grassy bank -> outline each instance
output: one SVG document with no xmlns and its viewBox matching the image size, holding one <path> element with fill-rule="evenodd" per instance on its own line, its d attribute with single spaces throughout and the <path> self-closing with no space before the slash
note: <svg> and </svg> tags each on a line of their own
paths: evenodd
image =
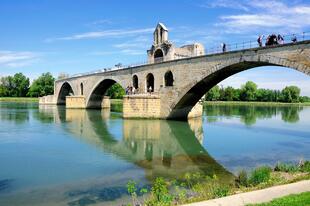
<svg viewBox="0 0 310 206">
<path fill-rule="evenodd" d="M 250 204 L 246 206 L 309 206 L 310 204 L 310 192 L 303 192 L 305 193 L 291 195 L 280 198 L 278 198 L 267 203 L 257 204 Z"/>
<path fill-rule="evenodd" d="M 274 102 L 254 102 L 236 101 L 206 101 L 202 103 L 205 105 L 244 105 L 249 106 L 247 105 L 260 106 L 310 106 L 310 102 L 302 103 L 292 103 Z"/>
<path fill-rule="evenodd" d="M 24 97 L 0 97 L 0 102 L 38 102 L 39 100 L 38 98 Z"/>
<path fill-rule="evenodd" d="M 295 182 L 302 180 L 306 180 L 310 179 L 310 161 L 305 161 L 298 164 L 278 164 L 273 168 L 266 166 L 258 167 L 249 173 L 245 171 L 240 171 L 233 181 L 227 182 L 221 181 L 216 175 L 210 176 L 199 173 L 191 174 L 187 172 L 184 176 L 174 180 L 169 180 L 159 177 L 154 180 L 150 187 L 139 187 L 139 185 L 133 181 L 128 181 L 127 188 L 128 192 L 132 197 L 132 205 L 162 206 L 179 205 L 212 199 L 240 193 L 252 191 Z"/>
</svg>

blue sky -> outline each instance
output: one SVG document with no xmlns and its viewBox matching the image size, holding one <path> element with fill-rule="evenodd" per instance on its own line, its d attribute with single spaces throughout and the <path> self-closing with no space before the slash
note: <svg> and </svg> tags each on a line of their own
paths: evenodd
<svg viewBox="0 0 310 206">
<path fill-rule="evenodd" d="M 133 0 L 129 1 L 119 0 L 27 0 L 1 0 L 0 5 L 0 76 L 10 75 L 21 71 L 32 79 L 38 77 L 41 73 L 49 71 L 56 76 L 62 72 L 71 74 L 90 71 L 112 66 L 120 62 L 124 64 L 138 63 L 146 60 L 146 51 L 152 45 L 152 33 L 157 22 L 162 22 L 169 28 L 169 39 L 179 46 L 194 42 L 202 42 L 207 49 L 218 45 L 222 42 L 241 42 L 245 40 L 256 40 L 258 34 L 280 33 L 284 34 L 310 31 L 310 1 L 293 0 L 289 1 L 263 0 L 246 1 L 242 0 L 217 0 L 213 1 L 203 0 L 161 0 L 151 1 Z M 293 70 L 274 67 L 265 67 L 263 68 L 256 68 L 233 76 L 221 83 L 225 86 L 230 85 L 237 87 L 249 80 L 255 81 L 261 87 L 280 89 L 287 85 L 295 84 L 302 88 L 302 94 L 310 96 L 310 77 Z"/>
</svg>

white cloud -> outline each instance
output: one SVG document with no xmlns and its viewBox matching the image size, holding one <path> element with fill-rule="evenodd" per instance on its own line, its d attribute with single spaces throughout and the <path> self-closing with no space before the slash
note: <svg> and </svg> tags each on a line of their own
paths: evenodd
<svg viewBox="0 0 310 206">
<path fill-rule="evenodd" d="M 215 8 L 219 7 L 233 9 L 248 11 L 250 9 L 245 5 L 243 4 L 238 1 L 226 0 L 218 0 L 216 1 L 208 2 L 204 4 L 199 5 L 200 7 L 209 8 Z"/>
<path fill-rule="evenodd" d="M 106 38 L 119 37 L 136 35 L 140 34 L 149 33 L 153 32 L 154 28 L 142 28 L 144 29 L 125 30 L 109 30 L 93 32 L 88 32 L 79 34 L 75 34 L 70 36 L 63 37 L 53 38 L 46 39 L 46 42 L 52 42 L 58 40 L 74 40 L 89 39 Z"/>
<path fill-rule="evenodd" d="M 32 52 L 23 52 L 5 51 L 0 51 L 0 65 L 10 67 L 19 67 L 26 66 L 31 64 L 38 59 L 39 54 Z"/>
</svg>

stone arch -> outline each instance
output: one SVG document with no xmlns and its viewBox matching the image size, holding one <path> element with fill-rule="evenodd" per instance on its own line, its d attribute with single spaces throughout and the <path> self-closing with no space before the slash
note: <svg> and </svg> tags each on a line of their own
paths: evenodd
<svg viewBox="0 0 310 206">
<path fill-rule="evenodd" d="M 155 82 L 154 75 L 152 73 L 148 73 L 146 77 L 146 91 L 154 92 L 154 85 L 155 87 L 154 82 Z M 151 91 L 150 89 L 151 87 Z"/>
<path fill-rule="evenodd" d="M 66 103 L 66 96 L 70 96 L 75 94 L 74 93 L 72 87 L 68 82 L 64 82 L 61 87 L 58 95 L 57 102 L 58 105 L 65 105 Z"/>
<path fill-rule="evenodd" d="M 84 88 L 83 83 L 80 83 L 80 94 L 83 95 L 84 95 Z"/>
<path fill-rule="evenodd" d="M 173 74 L 170 70 L 166 72 L 164 76 L 164 84 L 166 87 L 173 86 L 174 79 L 173 78 Z"/>
<path fill-rule="evenodd" d="M 154 61 L 155 63 L 160 62 L 164 61 L 163 60 L 164 55 L 162 49 L 157 49 L 154 53 Z"/>
<path fill-rule="evenodd" d="M 137 75 L 133 75 L 132 80 L 132 84 L 135 89 L 138 89 L 139 88 L 139 84 L 138 77 Z"/>
<path fill-rule="evenodd" d="M 178 98 L 173 101 L 170 106 L 171 110 L 168 115 L 168 119 L 179 119 L 183 120 L 187 119 L 187 115 L 195 105 L 203 96 L 203 95 L 213 87 L 225 79 L 233 75 L 246 70 L 258 67 L 265 66 L 278 66 L 290 68 L 304 73 L 310 76 L 310 67 L 303 64 L 299 64 L 294 61 L 291 61 L 287 59 L 272 56 L 262 55 L 258 57 L 258 59 L 254 60 L 249 57 L 244 56 L 240 58 L 235 58 L 220 64 L 212 67 L 208 71 L 200 80 L 192 82 L 185 86 L 183 88 Z"/>
<path fill-rule="evenodd" d="M 98 82 L 91 91 L 87 99 L 86 100 L 86 108 L 94 108 L 98 109 L 101 108 L 102 101 L 107 91 L 110 87 L 116 83 L 118 83 L 116 80 L 112 79 L 104 79 Z M 124 89 L 122 85 L 120 84 L 122 87 Z"/>
</svg>

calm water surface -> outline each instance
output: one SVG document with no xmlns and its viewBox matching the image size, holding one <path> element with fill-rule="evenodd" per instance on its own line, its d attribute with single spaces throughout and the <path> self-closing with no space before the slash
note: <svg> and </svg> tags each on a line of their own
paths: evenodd
<svg viewBox="0 0 310 206">
<path fill-rule="evenodd" d="M 161 176 L 168 178 L 175 178 L 187 172 L 202 172 L 206 174 L 216 174 L 224 181 L 230 181 L 235 173 L 241 169 L 250 170 L 259 165 L 274 165 L 277 161 L 288 162 L 296 162 L 302 159 L 310 159 L 310 107 L 283 106 L 279 107 L 229 106 L 209 106 L 205 108 L 203 117 L 185 122 L 154 120 L 122 120 L 120 112 L 112 112 L 105 110 L 67 110 L 63 107 L 47 106 L 39 106 L 33 103 L 24 104 L 10 103 L 0 103 L 0 205 L 99 205 L 120 205 L 128 200 L 125 186 L 127 181 L 133 179 L 140 183 L 140 186 L 148 186 L 154 177 Z"/>
</svg>

